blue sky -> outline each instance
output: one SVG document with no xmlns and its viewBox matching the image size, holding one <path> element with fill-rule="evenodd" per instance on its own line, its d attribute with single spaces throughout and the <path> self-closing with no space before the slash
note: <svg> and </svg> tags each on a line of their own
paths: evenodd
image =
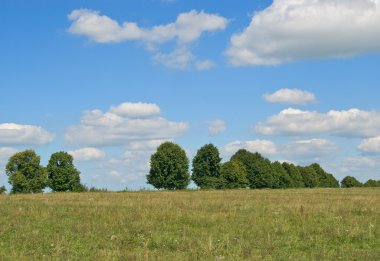
<svg viewBox="0 0 380 261">
<path fill-rule="evenodd" d="M 149 158 L 156 145 L 165 140 L 175 141 L 185 148 L 191 158 L 202 145 L 211 142 L 218 146 L 224 159 L 228 160 L 233 152 L 240 148 L 258 151 L 273 160 L 280 160 L 303 164 L 318 162 L 340 179 L 347 175 L 352 175 L 363 181 L 380 178 L 380 110 L 379 106 L 380 30 L 380 2 L 376 0 L 320 1 L 301 0 L 296 2 L 288 0 L 266 1 L 162 1 L 158 0 L 104 1 L 35 1 L 5 0 L 0 2 L 0 28 L 2 35 L 0 45 L 0 169 L 0 184 L 7 184 L 7 178 L 3 170 L 9 156 L 18 151 L 33 147 L 41 156 L 42 164 L 46 163 L 53 152 L 64 150 L 73 154 L 83 182 L 89 185 L 114 189 L 147 187 L 145 177 L 148 171 Z"/>
</svg>

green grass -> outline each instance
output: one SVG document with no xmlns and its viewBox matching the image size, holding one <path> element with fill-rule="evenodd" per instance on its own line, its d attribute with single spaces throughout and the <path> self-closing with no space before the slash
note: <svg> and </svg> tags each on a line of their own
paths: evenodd
<svg viewBox="0 0 380 261">
<path fill-rule="evenodd" d="M 329 189 L 303 190 L 268 190 L 153 192 L 57 194 L 0 196 L 0 260 L 263 260 L 380 260 L 380 189 Z"/>
</svg>

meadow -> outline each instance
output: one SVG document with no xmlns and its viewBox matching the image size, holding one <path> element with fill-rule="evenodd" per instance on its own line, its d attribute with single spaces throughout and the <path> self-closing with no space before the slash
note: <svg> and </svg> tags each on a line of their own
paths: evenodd
<svg viewBox="0 0 380 261">
<path fill-rule="evenodd" d="M 0 195 L 0 260 L 380 260 L 380 189 L 360 188 L 358 189 L 312 189 L 266 190 L 198 191 L 149 191 L 114 193 L 61 193 L 26 195 Z"/>
</svg>

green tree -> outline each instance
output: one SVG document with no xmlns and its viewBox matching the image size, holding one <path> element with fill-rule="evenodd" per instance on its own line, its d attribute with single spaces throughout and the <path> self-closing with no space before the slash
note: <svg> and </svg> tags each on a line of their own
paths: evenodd
<svg viewBox="0 0 380 261">
<path fill-rule="evenodd" d="M 277 188 L 291 188 L 292 186 L 292 180 L 289 175 L 287 171 L 285 170 L 283 166 L 280 162 L 276 161 L 277 162 L 272 163 L 272 167 L 273 175 L 275 175 L 276 176 L 278 180 L 278 184 Z"/>
<path fill-rule="evenodd" d="M 7 190 L 6 190 L 5 186 L 1 186 L 0 189 L 0 195 L 3 194 L 5 194 Z"/>
<path fill-rule="evenodd" d="M 80 172 L 76 168 L 73 163 L 73 157 L 66 152 L 58 152 L 53 154 L 52 154 L 47 167 L 49 185 L 52 190 L 56 192 L 60 192 L 75 191 L 79 190 L 80 184 Z"/>
<path fill-rule="evenodd" d="M 305 187 L 310 188 L 314 188 L 318 186 L 318 177 L 316 172 L 313 168 L 309 167 L 303 167 L 299 166 L 298 169 L 303 179 L 303 184 L 304 182 Z"/>
<path fill-rule="evenodd" d="M 338 188 L 339 186 L 339 181 L 331 174 L 326 172 L 319 164 L 315 163 L 309 166 L 314 169 L 317 175 L 318 179 L 318 187 L 334 188 Z"/>
<path fill-rule="evenodd" d="M 230 161 L 223 164 L 222 163 L 221 172 L 221 177 L 223 186 L 221 188 L 231 189 L 244 188 L 248 187 L 249 185 L 249 181 L 247 177 L 247 173 L 244 164 L 239 161 Z"/>
<path fill-rule="evenodd" d="M 285 162 L 282 164 L 285 170 L 288 174 L 291 180 L 291 182 L 289 185 L 290 188 L 300 188 L 305 187 L 303 180 L 303 178 L 297 167 L 293 164 L 290 164 L 286 162 Z"/>
<path fill-rule="evenodd" d="M 231 161 L 240 161 L 245 167 L 247 172 L 247 176 L 250 184 L 249 183 L 250 188 L 274 188 L 278 187 L 279 180 L 276 178 L 278 177 L 273 174 L 274 172 L 271 166 L 271 162 L 267 159 L 263 157 L 260 153 L 252 153 L 244 149 L 241 149 L 232 156 Z"/>
<path fill-rule="evenodd" d="M 185 151 L 178 145 L 170 142 L 167 142 L 160 145 L 155 153 L 151 156 L 150 167 L 150 171 L 147 177 L 147 183 L 153 185 L 157 189 L 167 189 L 171 190 L 178 189 L 184 189 L 188 186 L 190 182 L 189 167 L 189 160 L 186 155 Z"/>
<path fill-rule="evenodd" d="M 367 181 L 364 185 L 364 187 L 380 187 L 380 180 L 373 180 L 371 179 Z"/>
<path fill-rule="evenodd" d="M 341 182 L 341 187 L 344 188 L 361 187 L 364 185 L 361 183 L 355 178 L 351 176 L 346 176 Z"/>
<path fill-rule="evenodd" d="M 212 144 L 207 144 L 198 150 L 196 155 L 193 160 L 192 165 L 193 166 L 192 173 L 192 179 L 199 188 L 203 189 L 208 189 L 212 188 L 215 189 L 221 186 L 220 169 L 221 164 L 221 160 L 218 149 Z"/>
<path fill-rule="evenodd" d="M 21 152 L 17 153 L 10 158 L 6 166 L 6 174 L 9 178 L 9 182 L 12 186 L 11 194 L 20 193 L 41 193 L 47 184 L 47 173 L 45 168 L 40 165 L 40 157 L 32 150 L 28 150 Z"/>
</svg>

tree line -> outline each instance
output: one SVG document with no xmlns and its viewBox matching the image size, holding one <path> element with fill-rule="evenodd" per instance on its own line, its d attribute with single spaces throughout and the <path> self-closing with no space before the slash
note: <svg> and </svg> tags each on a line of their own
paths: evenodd
<svg viewBox="0 0 380 261">
<path fill-rule="evenodd" d="M 319 164 L 315 163 L 308 166 L 299 166 L 289 163 L 272 162 L 258 153 L 253 153 L 243 149 L 236 152 L 228 162 L 223 163 L 217 147 L 212 144 L 208 144 L 199 149 L 192 162 L 192 175 L 190 175 L 189 168 L 190 162 L 184 150 L 178 145 L 171 142 L 165 142 L 158 147 L 156 152 L 151 156 L 149 173 L 147 177 L 147 183 L 158 189 L 177 190 L 187 188 L 192 180 L 200 189 L 234 189 L 245 188 L 258 189 L 269 188 L 273 189 L 288 188 L 336 188 L 341 187 L 345 188 L 358 187 L 380 187 L 380 181 L 370 180 L 363 184 L 353 177 L 347 176 L 340 182 L 331 174 L 326 172 Z M 14 154 L 9 160 L 5 169 L 8 180 L 12 187 L 10 193 L 14 194 L 21 193 L 42 193 L 44 189 L 49 187 L 54 192 L 88 192 L 108 191 L 104 189 L 88 188 L 80 182 L 80 172 L 74 165 L 72 156 L 66 152 L 57 152 L 51 155 L 48 165 L 45 167 L 40 164 L 40 157 L 32 149 Z M 4 194 L 6 190 L 4 186 L 0 186 L 0 194 Z"/>
<path fill-rule="evenodd" d="M 380 187 L 380 181 L 370 180 L 363 185 L 353 177 L 347 177 L 342 180 L 340 185 L 338 181 L 332 174 L 326 172 L 319 164 L 315 163 L 308 166 L 297 166 L 293 164 L 285 162 L 272 162 L 257 152 L 253 153 L 243 149 L 236 152 L 228 162 L 222 163 L 222 159 L 217 147 L 212 144 L 208 144 L 200 148 L 193 159 L 192 164 L 192 175 L 190 175 L 189 168 L 190 162 L 184 150 L 178 145 L 171 142 L 166 142 L 159 146 L 156 152 L 151 156 L 150 167 L 150 171 L 147 177 L 147 183 L 153 186 L 157 189 L 166 189 L 170 190 L 179 189 L 186 189 L 192 180 L 200 189 L 235 189 L 242 188 L 259 189 L 268 188 L 272 189 L 289 188 L 329 188 L 348 187 L 357 187 L 361 186 L 372 187 Z"/>
<path fill-rule="evenodd" d="M 80 183 L 80 171 L 73 165 L 73 157 L 66 152 L 59 152 L 52 154 L 47 166 L 45 167 L 40 164 L 40 157 L 32 150 L 28 150 L 14 154 L 11 158 L 10 158 L 6 166 L 5 170 L 9 183 L 12 187 L 10 192 L 13 194 L 26 193 L 42 193 L 44 189 L 48 187 L 55 192 L 81 192 L 87 188 Z M 5 187 L 1 187 L 0 192 L 5 193 Z"/>
</svg>

